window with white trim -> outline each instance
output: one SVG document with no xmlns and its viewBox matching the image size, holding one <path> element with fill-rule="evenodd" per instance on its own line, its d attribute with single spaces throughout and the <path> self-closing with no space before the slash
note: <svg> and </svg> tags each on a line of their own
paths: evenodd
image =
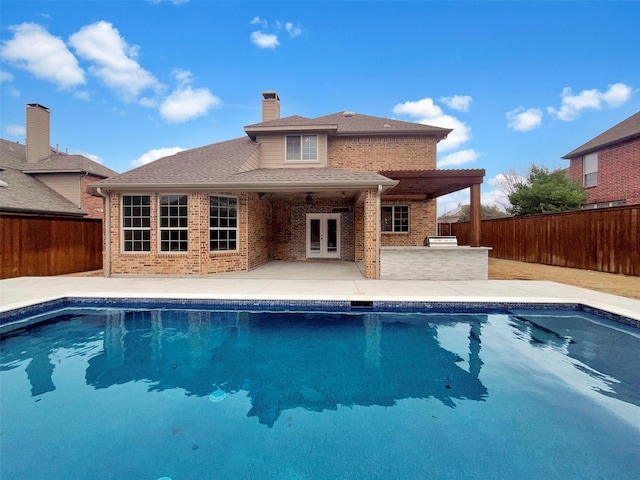
<svg viewBox="0 0 640 480">
<path fill-rule="evenodd" d="M 317 135 L 286 135 L 286 161 L 314 161 L 318 159 L 318 142 Z"/>
<path fill-rule="evenodd" d="M 210 251 L 233 251 L 238 249 L 238 202 L 236 197 L 214 196 L 210 196 Z"/>
<path fill-rule="evenodd" d="M 159 198 L 159 212 L 160 252 L 184 252 L 188 251 L 188 199 L 187 195 L 161 195 Z"/>
<path fill-rule="evenodd" d="M 583 157 L 583 185 L 586 187 L 597 186 L 598 159 L 598 153 L 591 153 Z"/>
<path fill-rule="evenodd" d="M 405 205 L 396 205 L 392 206 L 381 206 L 381 232 L 404 233 L 409 233 L 409 207 Z"/>
<path fill-rule="evenodd" d="M 122 247 L 124 252 L 150 252 L 150 196 L 146 195 L 122 195 Z"/>
</svg>

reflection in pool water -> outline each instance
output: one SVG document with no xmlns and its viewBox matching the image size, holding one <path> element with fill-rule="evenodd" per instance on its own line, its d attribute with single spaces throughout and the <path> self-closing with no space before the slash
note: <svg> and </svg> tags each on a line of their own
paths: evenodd
<svg viewBox="0 0 640 480">
<path fill-rule="evenodd" d="M 582 314 L 522 311 L 501 315 L 472 314 L 368 313 L 348 314 L 171 310 L 78 312 L 68 311 L 61 319 L 3 338 L 0 362 L 2 393 L 2 478 L 173 478 L 208 478 L 225 475 L 232 478 L 515 478 L 635 478 L 640 472 L 637 454 L 640 449 L 640 376 L 638 372 L 639 332 Z"/>
</svg>

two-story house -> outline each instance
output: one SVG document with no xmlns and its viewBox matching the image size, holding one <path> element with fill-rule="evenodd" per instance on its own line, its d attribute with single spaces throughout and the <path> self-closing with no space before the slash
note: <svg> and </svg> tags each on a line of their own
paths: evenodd
<svg viewBox="0 0 640 480">
<path fill-rule="evenodd" d="M 246 126 L 242 137 L 177 153 L 90 186 L 89 191 L 105 198 L 105 275 L 142 274 L 203 275 L 222 272 L 250 270 L 272 260 L 311 260 L 334 259 L 364 262 L 365 278 L 378 278 L 380 246 L 422 246 L 425 238 L 436 234 L 436 197 L 470 186 L 479 211 L 480 186 L 485 170 L 436 170 L 436 144 L 450 133 L 448 129 L 346 112 L 341 112 L 313 119 L 295 116 L 280 119 L 280 99 L 275 91 L 267 91 L 262 94 L 262 122 Z"/>
<path fill-rule="evenodd" d="M 27 104 L 26 109 L 26 144 L 0 139 L 0 213 L 7 215 L 41 215 L 63 217 L 103 218 L 103 201 L 87 193 L 87 185 L 118 174 L 116 172 L 84 156 L 64 153 L 50 147 L 50 109 L 38 104 Z"/>
<path fill-rule="evenodd" d="M 582 184 L 588 193 L 588 202 L 583 208 L 595 208 L 626 205 L 640 204 L 640 111 L 562 157 L 570 161 L 569 176 Z"/>
</svg>

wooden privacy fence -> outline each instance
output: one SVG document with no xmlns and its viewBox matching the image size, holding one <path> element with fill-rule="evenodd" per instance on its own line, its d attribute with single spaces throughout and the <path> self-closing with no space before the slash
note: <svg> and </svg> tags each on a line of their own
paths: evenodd
<svg viewBox="0 0 640 480">
<path fill-rule="evenodd" d="M 102 269 L 102 221 L 98 219 L 71 219 L 45 217 L 0 215 L 0 278 L 9 278 L 23 276 L 46 276 Z"/>
<path fill-rule="evenodd" d="M 494 248 L 489 252 L 490 257 L 629 275 L 640 276 L 640 204 L 622 207 L 566 212 L 562 213 L 487 220 L 482 221 L 481 245 Z M 459 245 L 469 245 L 470 231 L 470 224 L 466 222 L 453 224 L 453 235 L 457 236 Z"/>
</svg>

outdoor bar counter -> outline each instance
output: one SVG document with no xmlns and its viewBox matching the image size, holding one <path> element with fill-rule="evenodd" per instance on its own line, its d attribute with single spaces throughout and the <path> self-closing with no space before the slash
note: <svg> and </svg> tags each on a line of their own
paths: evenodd
<svg viewBox="0 0 640 480">
<path fill-rule="evenodd" d="M 450 246 L 442 247 L 414 246 L 416 247 L 380 247 L 380 278 L 384 280 L 434 280 L 438 281 L 457 280 L 488 280 L 488 253 L 491 247 Z"/>
</svg>

